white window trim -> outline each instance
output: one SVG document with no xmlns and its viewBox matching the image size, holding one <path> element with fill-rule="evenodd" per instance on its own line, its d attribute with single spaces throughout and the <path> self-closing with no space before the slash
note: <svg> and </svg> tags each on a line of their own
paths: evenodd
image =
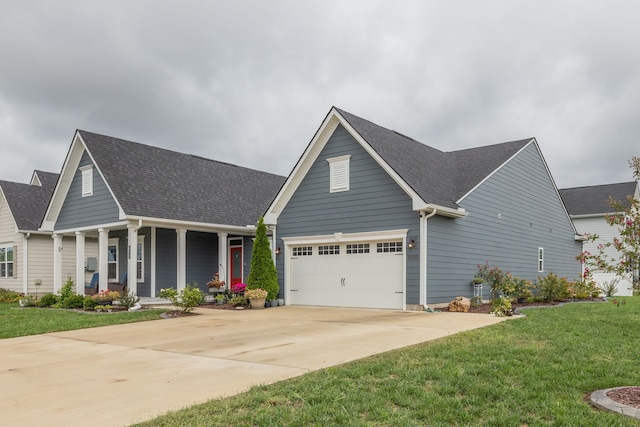
<svg viewBox="0 0 640 427">
<path fill-rule="evenodd" d="M 87 165 L 79 168 L 81 172 L 82 190 L 82 197 L 93 196 L 93 165 Z"/>
<path fill-rule="evenodd" d="M 145 260 L 144 253 L 145 255 L 144 245 L 144 240 L 145 236 L 140 234 L 137 238 L 137 244 L 141 245 L 141 251 L 140 249 L 141 254 L 140 261 L 138 261 L 137 254 L 137 249 L 136 250 L 136 269 L 139 262 L 141 265 L 140 271 L 140 275 L 137 278 L 137 282 L 140 283 L 144 282 L 145 266 Z"/>
<path fill-rule="evenodd" d="M 351 154 L 343 156 L 327 159 L 330 167 L 330 193 L 349 191 L 350 187 L 350 162 Z"/>
<path fill-rule="evenodd" d="M 544 248 L 540 247 L 539 246 L 537 254 L 538 262 L 538 272 L 540 273 L 544 272 Z"/>
<path fill-rule="evenodd" d="M 120 278 L 119 273 L 119 239 L 117 238 L 109 238 L 108 240 L 107 249 L 107 253 L 110 246 L 115 246 L 116 250 L 116 258 L 115 262 L 116 270 L 116 277 L 114 278 L 108 278 L 109 283 L 110 282 L 119 282 Z M 108 256 L 108 252 L 107 254 L 107 266 L 113 262 L 109 261 Z"/>
<path fill-rule="evenodd" d="M 0 243 L 0 249 L 5 249 L 5 261 L 1 261 L 0 263 L 5 265 L 5 275 L 0 277 L 1 279 L 16 278 L 16 272 L 15 265 L 16 267 L 15 258 L 16 251 L 13 243 Z M 6 258 L 9 248 L 11 248 L 13 256 L 12 261 L 8 261 Z M 8 276 L 8 265 L 11 264 L 12 268 L 12 274 Z"/>
</svg>

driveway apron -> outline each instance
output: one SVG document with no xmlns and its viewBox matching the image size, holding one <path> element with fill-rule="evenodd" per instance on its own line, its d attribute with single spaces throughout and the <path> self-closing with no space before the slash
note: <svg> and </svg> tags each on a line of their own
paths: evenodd
<svg viewBox="0 0 640 427">
<path fill-rule="evenodd" d="M 195 316 L 95 328 L 0 340 L 0 424 L 7 426 L 63 425 L 68 426 L 122 426 L 152 418 L 168 411 L 239 393 L 259 384 L 268 384 L 375 354 L 439 338 L 459 332 L 497 323 L 504 319 L 482 314 L 408 312 L 384 310 L 287 306 L 262 310 L 216 310 L 200 308 Z"/>
</svg>

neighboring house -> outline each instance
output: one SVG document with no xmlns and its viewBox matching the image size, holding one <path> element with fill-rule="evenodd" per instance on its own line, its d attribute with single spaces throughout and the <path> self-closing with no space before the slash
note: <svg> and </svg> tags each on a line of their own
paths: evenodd
<svg viewBox="0 0 640 427">
<path fill-rule="evenodd" d="M 448 302 L 460 295 L 473 296 L 472 279 L 479 264 L 489 263 L 531 281 L 552 272 L 572 278 L 580 277 L 580 263 L 574 259 L 580 252 L 581 245 L 536 140 L 532 138 L 453 152 L 443 152 L 339 109 L 332 107 L 264 217 L 276 236 L 276 263 L 285 300 L 290 304 L 407 309 Z M 485 287 L 485 299 L 490 295 Z"/>
<path fill-rule="evenodd" d="M 598 234 L 599 240 L 595 242 L 584 242 L 583 250 L 597 253 L 597 247 L 600 243 L 611 242 L 620 235 L 616 227 L 611 226 L 605 221 L 605 216 L 615 214 L 608 202 L 610 197 L 628 207 L 627 196 L 631 195 L 639 199 L 638 183 L 634 181 L 622 183 L 561 189 L 560 194 L 579 234 Z M 617 296 L 633 296 L 632 282 L 625 278 L 619 278 Z M 616 275 L 612 273 L 606 273 L 599 271 L 592 271 L 594 279 L 601 287 L 605 281 L 616 280 Z M 615 259 L 617 252 L 614 248 L 609 248 L 606 255 Z"/>
<path fill-rule="evenodd" d="M 187 284 L 196 283 L 203 290 L 217 271 L 228 284 L 242 281 L 248 273 L 255 224 L 284 182 L 283 177 L 212 160 L 84 131 L 79 129 L 75 134 L 50 204 L 44 218 L 42 229 L 53 232 L 54 248 L 54 287 L 58 290 L 65 276 L 59 249 L 65 236 L 73 237 L 76 241 L 74 266 L 77 277 L 86 271 L 99 273 L 99 290 L 107 289 L 110 282 L 121 282 L 126 273 L 128 289 L 140 296 L 155 296 L 161 288 L 184 288 Z M 87 253 L 87 242 L 97 242 L 98 251 L 95 255 Z M 84 292 L 84 283 L 77 283 L 77 292 Z"/>
<path fill-rule="evenodd" d="M 58 178 L 58 174 L 35 170 L 29 184 L 0 181 L 0 287 L 31 294 L 53 292 L 53 240 L 50 232 L 39 231 L 40 225 Z M 70 276 L 73 272 L 69 267 L 73 261 L 72 252 L 68 251 L 62 254 L 62 270 Z M 69 239 L 64 239 L 65 247 L 73 248 L 76 241 Z"/>
</svg>

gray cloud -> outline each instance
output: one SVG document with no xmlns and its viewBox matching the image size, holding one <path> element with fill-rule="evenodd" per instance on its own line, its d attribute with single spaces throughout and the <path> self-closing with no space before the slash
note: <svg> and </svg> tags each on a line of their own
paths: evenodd
<svg viewBox="0 0 640 427">
<path fill-rule="evenodd" d="M 76 127 L 287 175 L 333 104 L 445 151 L 535 136 L 560 188 L 631 180 L 627 160 L 638 153 L 640 81 L 640 39 L 636 22 L 640 6 L 630 1 L 589 2 L 565 1 L 522 2 L 502 1 L 476 2 L 398 1 L 323 2 L 263 1 L 213 2 L 191 0 L 180 2 L 127 1 L 93 2 L 69 1 L 27 1 L 4 4 L 0 21 L 0 139 L 4 150 L 0 160 L 0 179 L 26 181 L 34 168 L 59 171 Z"/>
</svg>

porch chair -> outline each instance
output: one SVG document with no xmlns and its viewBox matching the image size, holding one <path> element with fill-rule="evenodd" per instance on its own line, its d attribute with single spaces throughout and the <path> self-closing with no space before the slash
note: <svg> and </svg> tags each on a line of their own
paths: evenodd
<svg viewBox="0 0 640 427">
<path fill-rule="evenodd" d="M 99 273 L 97 272 L 92 275 L 92 276 L 91 280 L 89 284 L 85 284 L 85 295 L 94 295 L 98 293 L 99 277 Z"/>
<path fill-rule="evenodd" d="M 127 289 L 127 273 L 124 273 L 121 279 L 120 283 L 109 283 L 108 287 L 110 291 L 116 291 L 122 293 L 124 293 Z"/>
</svg>

